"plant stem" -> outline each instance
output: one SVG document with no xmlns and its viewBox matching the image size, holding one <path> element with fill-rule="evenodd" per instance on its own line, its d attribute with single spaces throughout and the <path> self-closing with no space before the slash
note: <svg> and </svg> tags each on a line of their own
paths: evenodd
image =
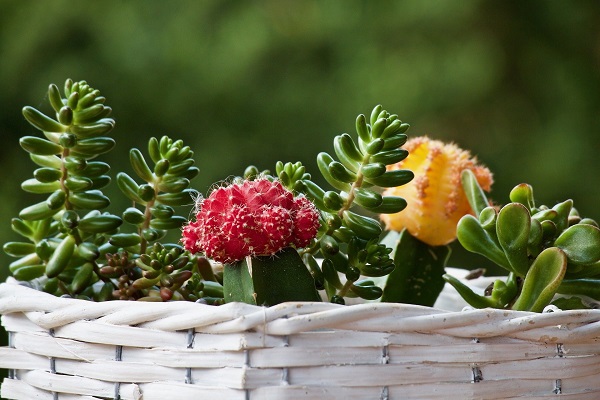
<svg viewBox="0 0 600 400">
<path fill-rule="evenodd" d="M 350 289 L 353 283 L 354 282 L 348 281 L 347 280 L 341 290 L 338 292 L 338 296 L 343 297 L 345 297 L 347 293 Z"/>
<path fill-rule="evenodd" d="M 371 155 L 367 154 L 363 159 L 360 166 L 358 171 L 356 180 L 352 184 L 350 190 L 348 194 L 348 198 L 343 207 L 338 211 L 338 215 L 341 219 L 343 216 L 343 212 L 350 209 L 353 203 L 355 196 L 355 190 L 361 188 L 362 186 L 364 176 L 362 172 L 362 167 L 370 161 Z"/>
<path fill-rule="evenodd" d="M 198 269 L 198 271 L 204 280 L 217 282 L 217 280 L 215 276 L 211 265 L 209 261 L 204 257 L 199 257 L 197 260 L 196 265 Z"/>
</svg>

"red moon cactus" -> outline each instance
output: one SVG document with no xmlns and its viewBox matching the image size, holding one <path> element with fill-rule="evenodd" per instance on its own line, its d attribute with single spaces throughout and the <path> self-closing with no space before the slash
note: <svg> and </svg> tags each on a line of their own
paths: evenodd
<svg viewBox="0 0 600 400">
<path fill-rule="evenodd" d="M 316 235 L 319 227 L 319 215 L 315 206 L 306 197 L 294 197 L 293 193 L 286 189 L 277 181 L 271 182 L 265 178 L 220 187 L 213 191 L 208 198 L 199 201 L 196 219 L 183 228 L 182 240 L 184 247 L 193 253 L 204 252 L 206 256 L 218 262 L 231 263 L 238 261 L 248 256 L 273 255 L 286 247 L 293 246 L 300 248 L 307 246 Z"/>
</svg>

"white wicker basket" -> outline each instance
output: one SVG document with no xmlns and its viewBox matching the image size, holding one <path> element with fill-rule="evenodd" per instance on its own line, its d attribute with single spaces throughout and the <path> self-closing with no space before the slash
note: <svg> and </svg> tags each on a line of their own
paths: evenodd
<svg viewBox="0 0 600 400">
<path fill-rule="evenodd" d="M 210 399 L 252 400 L 261 399 L 466 399 L 535 398 L 600 399 L 600 310 L 566 311 L 539 314 L 488 309 L 452 312 L 420 306 L 375 303 L 344 306 L 327 303 L 288 303 L 268 308 L 235 303 L 217 307 L 186 302 L 150 303 L 116 301 L 100 303 L 54 297 L 16 284 L 0 283 L 0 309 L 3 324 L 10 336 L 10 346 L 0 349 L 0 368 L 10 369 L 10 377 L 2 382 L 1 395 L 8 399 L 121 399 L 125 400 Z"/>
</svg>

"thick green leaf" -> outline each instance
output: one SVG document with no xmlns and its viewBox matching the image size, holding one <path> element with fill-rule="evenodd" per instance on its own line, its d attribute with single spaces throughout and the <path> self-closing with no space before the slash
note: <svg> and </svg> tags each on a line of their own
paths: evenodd
<svg viewBox="0 0 600 400">
<path fill-rule="evenodd" d="M 474 173 L 470 169 L 465 169 L 461 175 L 461 181 L 463 189 L 470 205 L 474 213 L 478 217 L 482 210 L 489 206 L 489 202 L 483 190 L 479 185 L 476 178 Z"/>
<path fill-rule="evenodd" d="M 491 298 L 490 297 L 482 296 L 476 293 L 469 287 L 462 282 L 454 276 L 448 274 L 444 274 L 442 278 L 456 289 L 456 290 L 466 302 L 470 305 L 475 308 L 485 308 L 489 307 L 494 308 L 500 308 L 498 303 Z"/>
<path fill-rule="evenodd" d="M 396 243 L 393 247 L 395 268 L 388 276 L 386 280 L 381 301 L 386 302 L 408 303 L 429 306 L 433 306 L 445 283 L 443 277 L 445 270 L 445 266 L 450 254 L 450 248 L 446 246 L 430 246 L 418 240 L 404 230 L 400 234 Z"/>
<path fill-rule="evenodd" d="M 600 279 L 572 279 L 568 280 L 563 280 L 559 288 L 558 289 L 558 293 L 563 294 L 578 295 L 587 296 L 592 298 L 596 300 L 600 300 Z"/>
<path fill-rule="evenodd" d="M 526 311 L 541 312 L 552 300 L 562 282 L 567 266 L 567 256 L 562 250 L 556 247 L 552 247 L 546 249 L 540 253 L 531 266 L 525 278 L 520 296 L 513 306 L 513 310 Z"/>
<path fill-rule="evenodd" d="M 513 270 L 521 276 L 525 276 L 529 267 L 528 252 L 528 247 L 530 231 L 531 219 L 529 212 L 525 206 L 519 203 L 510 203 L 502 208 L 499 213 L 497 219 L 496 228 L 498 240 Z"/>
<path fill-rule="evenodd" d="M 530 211 L 535 207 L 535 205 L 533 193 L 533 189 L 531 185 L 524 183 L 522 183 L 513 188 L 509 195 L 511 202 L 515 203 L 519 203 L 523 205 Z"/>
<path fill-rule="evenodd" d="M 564 251 L 568 258 L 570 263 L 577 264 L 592 264 L 600 260 L 600 229 L 592 225 L 584 224 L 578 224 L 570 227 L 561 233 L 555 242 L 555 246 Z"/>
<path fill-rule="evenodd" d="M 457 226 L 457 237 L 462 246 L 468 251 L 480 254 L 486 257 L 498 265 L 510 271 L 514 271 L 502 249 L 495 242 L 487 231 L 482 227 L 477 219 L 471 215 L 465 215 L 459 222 Z"/>
<path fill-rule="evenodd" d="M 570 213 L 573 208 L 573 200 L 569 199 L 561 203 L 556 204 L 552 209 L 557 213 L 554 221 L 557 227 L 558 231 L 562 231 L 566 229 L 569 225 L 568 220 Z"/>
</svg>

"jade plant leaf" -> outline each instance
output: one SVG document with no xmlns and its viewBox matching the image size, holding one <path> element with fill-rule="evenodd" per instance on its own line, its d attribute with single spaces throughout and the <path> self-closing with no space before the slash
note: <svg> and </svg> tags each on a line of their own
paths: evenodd
<svg viewBox="0 0 600 400">
<path fill-rule="evenodd" d="M 252 304 L 270 306 L 288 301 L 322 301 L 316 289 L 314 280 L 295 248 L 288 247 L 272 256 L 260 256 L 248 257 L 236 263 L 225 265 L 223 276 L 224 297 L 226 302 L 238 301 Z"/>
<path fill-rule="evenodd" d="M 474 173 L 470 169 L 465 169 L 461 175 L 461 183 L 464 190 L 469 203 L 476 216 L 478 217 L 482 210 L 489 206 L 489 202 L 482 188 L 478 185 L 477 179 Z"/>
<path fill-rule="evenodd" d="M 399 235 L 395 244 L 391 246 L 394 250 L 394 263 L 396 267 L 387 277 L 381 301 L 386 302 L 408 303 L 427 306 L 433 306 L 445 283 L 442 277 L 445 271 L 445 266 L 450 254 L 450 246 L 430 246 L 414 237 L 404 229 Z"/>
<path fill-rule="evenodd" d="M 579 265 L 569 264 L 567 272 L 565 279 L 595 278 L 593 277 L 600 278 L 600 261 L 592 264 L 586 265 Z"/>
<path fill-rule="evenodd" d="M 580 295 L 589 297 L 595 300 L 600 300 L 600 279 L 572 279 L 566 280 L 565 278 L 558 289 L 558 293 L 563 294 L 576 295 Z"/>
<path fill-rule="evenodd" d="M 467 303 L 473 307 L 478 308 L 485 308 L 489 307 L 494 308 L 501 308 L 498 302 L 490 297 L 483 296 L 476 293 L 468 286 L 455 277 L 448 274 L 444 274 L 442 278 L 456 289 L 456 290 Z M 500 280 L 495 282 L 501 282 Z"/>
<path fill-rule="evenodd" d="M 513 270 L 518 274 L 522 276 L 526 274 L 529 267 L 528 254 L 528 246 L 530 231 L 531 220 L 529 212 L 525 206 L 519 203 L 510 203 L 502 208 L 498 215 L 496 226 L 498 240 Z"/>
<path fill-rule="evenodd" d="M 512 309 L 523 311 L 541 312 L 545 306 L 551 302 L 559 287 L 565 274 L 567 266 L 567 256 L 562 250 L 556 247 L 552 247 L 546 249 L 540 253 L 531 266 L 525 278 L 522 289 L 521 294 L 515 303 Z"/>
<path fill-rule="evenodd" d="M 518 185 L 510 192 L 509 197 L 512 202 L 519 203 L 523 205 L 530 211 L 535 207 L 535 205 L 533 193 L 533 189 L 531 185 L 524 183 Z"/>
<path fill-rule="evenodd" d="M 469 251 L 483 255 L 495 263 L 509 271 L 514 271 L 504 252 L 485 229 L 481 226 L 479 221 L 471 215 L 465 215 L 459 222 L 457 226 L 457 237 L 462 246 Z"/>
<path fill-rule="evenodd" d="M 568 228 L 559 235 L 555 242 L 555 246 L 564 251 L 567 256 L 570 263 L 577 264 L 592 264 L 600 260 L 600 229 L 592 225 L 584 224 L 577 224 Z"/>
</svg>

